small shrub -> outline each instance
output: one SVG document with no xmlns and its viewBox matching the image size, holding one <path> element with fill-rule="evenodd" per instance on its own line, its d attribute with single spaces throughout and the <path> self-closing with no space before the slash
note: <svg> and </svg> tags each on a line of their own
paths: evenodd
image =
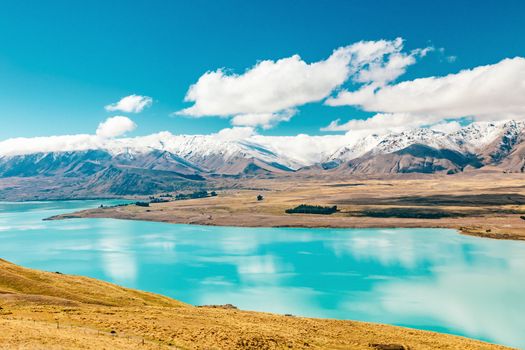
<svg viewBox="0 0 525 350">
<path fill-rule="evenodd" d="M 144 207 L 148 207 L 151 205 L 147 202 L 141 202 L 139 201 L 134 204 L 137 206 Z"/>
</svg>

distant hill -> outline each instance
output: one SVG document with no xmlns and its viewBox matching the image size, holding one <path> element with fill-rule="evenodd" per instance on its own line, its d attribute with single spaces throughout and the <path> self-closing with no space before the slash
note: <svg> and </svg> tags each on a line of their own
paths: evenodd
<svg viewBox="0 0 525 350">
<path fill-rule="evenodd" d="M 253 136 L 242 140 L 224 140 L 214 135 L 176 136 L 166 132 L 139 138 L 112 140 L 98 144 L 86 150 L 56 150 L 52 152 L 29 153 L 0 147 L 0 199 L 33 199 L 95 197 L 131 195 L 147 195 L 161 192 L 207 188 L 211 181 L 222 178 L 297 176 L 348 176 L 352 174 L 440 173 L 452 174 L 486 168 L 503 172 L 525 172 L 525 122 L 508 121 L 504 122 L 476 122 L 450 134 L 426 128 L 421 128 L 383 135 L 370 135 L 356 139 L 321 137 L 303 135 L 298 138 Z"/>
</svg>

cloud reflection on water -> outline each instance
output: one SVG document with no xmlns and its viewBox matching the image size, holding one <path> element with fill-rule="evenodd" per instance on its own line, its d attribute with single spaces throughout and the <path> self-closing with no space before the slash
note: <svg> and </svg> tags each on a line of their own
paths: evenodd
<svg viewBox="0 0 525 350">
<path fill-rule="evenodd" d="M 100 231 L 100 236 L 97 243 L 97 247 L 101 253 L 101 259 L 103 268 L 105 273 L 110 279 L 116 283 L 131 286 L 135 285 L 138 272 L 136 252 L 133 249 L 133 241 L 123 226 L 122 222 L 114 221 L 108 221 Z"/>
<path fill-rule="evenodd" d="M 343 246 L 332 247 L 337 254 L 350 254 L 357 260 L 373 261 L 383 266 L 386 270 L 396 265 L 406 269 L 420 269 L 423 265 L 428 272 L 380 280 L 368 291 L 357 296 L 351 295 L 341 302 L 341 308 L 356 313 L 362 314 L 365 319 L 372 321 L 439 329 L 448 329 L 449 331 L 513 346 L 524 346 L 525 324 L 522 320 L 525 313 L 525 303 L 523 302 L 525 274 L 525 258 L 523 247 L 518 247 L 515 242 L 492 241 L 467 237 L 445 235 L 425 242 L 423 237 L 412 234 L 393 235 L 387 234 L 380 237 L 350 237 Z"/>
<path fill-rule="evenodd" d="M 192 226 L 103 219 L 42 222 L 51 206 L 46 205 L 39 215 L 37 209 L 0 213 L 0 255 L 21 264 L 49 270 L 83 274 L 108 280 L 122 285 L 166 294 L 194 304 L 212 304 L 233 303 L 241 308 L 318 317 L 352 318 L 367 321 L 382 322 L 447 331 L 525 348 L 525 342 L 521 337 L 525 330 L 521 317 L 525 312 L 525 245 L 521 242 L 502 242 L 462 236 L 450 230 L 402 229 L 261 229 Z"/>
</svg>

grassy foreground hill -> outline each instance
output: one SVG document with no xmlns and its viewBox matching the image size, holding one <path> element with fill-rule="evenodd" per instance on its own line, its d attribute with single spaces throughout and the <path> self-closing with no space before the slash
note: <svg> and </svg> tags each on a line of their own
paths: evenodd
<svg viewBox="0 0 525 350">
<path fill-rule="evenodd" d="M 5 349 L 291 349 L 503 349 L 507 348 L 460 337 L 398 327 L 360 322 L 304 318 L 238 310 L 230 307 L 195 307 L 163 296 L 125 288 L 90 278 L 39 271 L 21 267 L 0 259 L 0 348 Z"/>
</svg>

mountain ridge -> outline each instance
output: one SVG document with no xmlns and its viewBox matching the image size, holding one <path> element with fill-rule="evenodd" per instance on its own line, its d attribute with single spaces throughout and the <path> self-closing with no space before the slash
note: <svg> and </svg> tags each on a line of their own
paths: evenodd
<svg viewBox="0 0 525 350">
<path fill-rule="evenodd" d="M 226 177 L 273 177 L 283 175 L 299 176 L 306 174 L 313 176 L 327 174 L 342 176 L 353 174 L 442 173 L 449 174 L 486 168 L 495 169 L 504 172 L 525 172 L 525 121 L 507 121 L 503 122 L 476 122 L 450 133 L 424 128 L 418 128 L 384 135 L 372 134 L 357 138 L 328 138 L 326 144 L 320 144 L 324 139 L 314 136 L 302 136 L 303 149 L 290 138 L 255 135 L 247 139 L 225 140 L 213 135 L 176 136 L 166 132 L 148 136 L 124 139 L 107 140 L 91 149 L 83 149 L 17 154 L 11 149 L 7 153 L 0 142 L 0 198 L 5 191 L 21 189 L 30 186 L 40 189 L 43 185 L 47 192 L 65 187 L 83 194 L 143 195 L 187 189 L 201 189 L 207 187 L 208 180 Z"/>
</svg>

